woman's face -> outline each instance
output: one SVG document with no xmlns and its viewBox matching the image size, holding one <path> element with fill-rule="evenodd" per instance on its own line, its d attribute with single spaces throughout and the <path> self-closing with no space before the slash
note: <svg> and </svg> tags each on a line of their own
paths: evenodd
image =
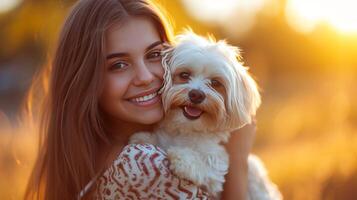
<svg viewBox="0 0 357 200">
<path fill-rule="evenodd" d="M 158 122 L 163 116 L 163 109 L 161 103 L 161 98 L 158 93 L 163 81 L 163 69 L 161 63 L 161 57 L 160 53 L 164 48 L 157 31 L 153 25 L 148 19 L 142 18 L 132 18 L 122 24 L 118 25 L 114 25 L 106 32 L 106 44 L 107 60 L 104 84 L 104 88 L 100 96 L 99 101 L 100 106 L 106 115 L 116 122 L 121 123 L 144 125 L 152 124 Z"/>
</svg>

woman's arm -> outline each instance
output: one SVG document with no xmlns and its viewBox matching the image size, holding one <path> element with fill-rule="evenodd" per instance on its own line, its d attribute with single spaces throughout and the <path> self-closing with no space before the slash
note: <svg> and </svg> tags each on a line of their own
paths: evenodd
<svg viewBox="0 0 357 200">
<path fill-rule="evenodd" d="M 252 147 L 255 135 L 256 129 L 256 124 L 254 119 L 252 124 L 247 125 L 240 129 L 233 131 L 228 143 L 225 146 L 230 158 L 229 172 L 226 176 L 226 181 L 224 185 L 224 189 L 222 193 L 222 200 L 246 200 L 247 195 L 248 177 L 248 166 L 247 159 Z"/>
</svg>

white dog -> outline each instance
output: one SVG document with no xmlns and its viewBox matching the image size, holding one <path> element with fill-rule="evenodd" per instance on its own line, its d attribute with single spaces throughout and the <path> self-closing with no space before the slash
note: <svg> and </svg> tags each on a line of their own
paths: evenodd
<svg viewBox="0 0 357 200">
<path fill-rule="evenodd" d="M 130 143 L 149 143 L 159 146 L 165 150 L 171 163 L 171 170 L 180 177 L 190 180 L 198 185 L 204 186 L 212 194 L 217 197 L 223 188 L 224 177 L 228 170 L 229 162 L 228 155 L 221 143 L 227 141 L 232 130 L 239 128 L 251 122 L 252 118 L 261 102 L 259 93 L 255 82 L 248 73 L 245 67 L 238 60 L 240 56 L 238 48 L 229 45 L 224 41 L 215 41 L 212 37 L 204 38 L 189 31 L 176 37 L 175 45 L 164 53 L 163 62 L 165 69 L 165 85 L 162 90 L 162 97 L 165 114 L 165 118 L 154 133 L 141 132 L 134 134 L 131 138 Z M 248 176 L 249 182 L 249 199 L 280 199 L 279 192 L 266 176 L 264 169 L 258 160 L 250 155 Z"/>
</svg>

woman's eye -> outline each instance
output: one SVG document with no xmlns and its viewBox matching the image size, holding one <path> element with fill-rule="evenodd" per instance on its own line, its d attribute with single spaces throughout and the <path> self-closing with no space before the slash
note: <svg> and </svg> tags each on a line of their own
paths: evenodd
<svg viewBox="0 0 357 200">
<path fill-rule="evenodd" d="M 121 70 L 127 67 L 129 65 L 127 63 L 123 62 L 118 62 L 116 63 L 112 65 L 111 64 L 110 70 Z"/>
<path fill-rule="evenodd" d="M 161 59 L 161 51 L 156 51 L 149 53 L 147 56 L 148 59 L 152 59 L 156 60 Z"/>
<path fill-rule="evenodd" d="M 181 72 L 179 75 L 179 77 L 183 80 L 189 80 L 190 78 L 190 73 L 186 72 Z"/>
<path fill-rule="evenodd" d="M 221 82 L 215 79 L 212 79 L 211 82 L 211 86 L 213 87 L 217 87 L 222 86 Z"/>
</svg>

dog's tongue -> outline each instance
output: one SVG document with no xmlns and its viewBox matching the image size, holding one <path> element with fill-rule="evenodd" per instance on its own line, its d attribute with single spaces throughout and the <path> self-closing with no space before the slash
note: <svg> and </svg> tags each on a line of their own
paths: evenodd
<svg viewBox="0 0 357 200">
<path fill-rule="evenodd" d="M 184 109 L 186 113 L 193 117 L 198 117 L 202 114 L 202 110 L 199 109 L 191 106 L 185 106 Z"/>
</svg>

